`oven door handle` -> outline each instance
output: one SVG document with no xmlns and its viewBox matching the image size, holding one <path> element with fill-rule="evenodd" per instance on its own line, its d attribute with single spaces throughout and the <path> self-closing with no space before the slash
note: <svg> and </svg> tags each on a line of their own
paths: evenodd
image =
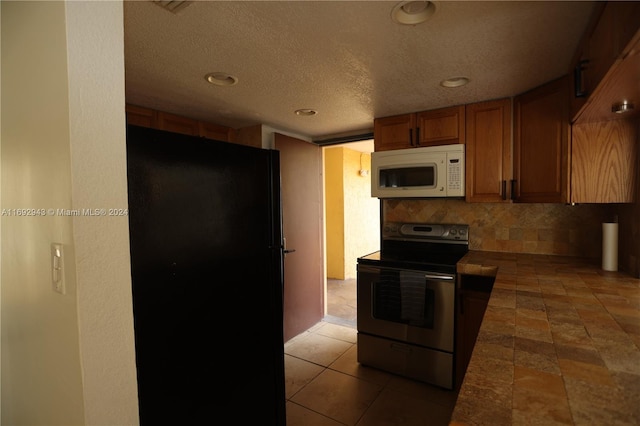
<svg viewBox="0 0 640 426">
<path fill-rule="evenodd" d="M 436 280 L 446 280 L 450 281 L 455 279 L 454 278 L 453 276 L 444 275 L 426 274 L 424 275 L 425 279 Z"/>
</svg>

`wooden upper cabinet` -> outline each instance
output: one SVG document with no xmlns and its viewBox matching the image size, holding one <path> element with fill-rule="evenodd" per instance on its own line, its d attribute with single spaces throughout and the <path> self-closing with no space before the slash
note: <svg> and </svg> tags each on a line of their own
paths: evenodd
<svg viewBox="0 0 640 426">
<path fill-rule="evenodd" d="M 156 111 L 147 108 L 139 107 L 140 106 L 126 104 L 125 108 L 127 124 L 143 127 L 151 128 L 155 127 L 156 119 Z"/>
<path fill-rule="evenodd" d="M 571 190 L 571 203 L 632 203 L 636 201 L 639 160 L 638 151 L 638 121 L 632 118 L 598 122 L 574 124 L 572 131 Z"/>
<path fill-rule="evenodd" d="M 133 105 L 127 104 L 125 109 L 126 113 L 127 124 L 158 129 L 183 134 L 202 137 L 227 142 L 236 142 L 236 130 L 232 128 L 211 123 L 197 120 L 178 115 Z"/>
<path fill-rule="evenodd" d="M 509 184 L 511 177 L 511 99 L 496 100 L 466 105 L 466 202 L 505 202 L 510 201 L 509 192 Z"/>
<path fill-rule="evenodd" d="M 612 75 L 623 60 L 627 60 L 628 55 L 637 55 L 637 50 L 634 45 L 638 38 L 640 27 L 640 2 L 630 1 L 611 1 L 597 4 L 594 10 L 594 15 L 573 59 L 571 73 L 571 88 L 572 92 L 570 114 L 571 122 L 615 119 L 611 112 L 611 105 L 609 100 L 599 102 L 601 87 L 617 77 Z M 603 108 L 589 104 L 593 103 L 601 103 Z"/>
<path fill-rule="evenodd" d="M 236 133 L 234 129 L 228 127 L 206 122 L 199 121 L 198 124 L 198 135 L 205 138 L 217 140 L 222 141 L 232 142 L 236 142 Z"/>
<path fill-rule="evenodd" d="M 254 125 L 238 129 L 235 138 L 234 142 L 239 144 L 262 148 L 262 139 L 263 129 L 261 124 L 256 124 L 258 125 Z"/>
<path fill-rule="evenodd" d="M 379 151 L 420 147 L 465 143 L 465 106 L 456 106 L 440 109 L 374 119 L 374 151 Z"/>
<path fill-rule="evenodd" d="M 416 121 L 417 129 L 417 138 L 419 146 L 430 146 L 465 143 L 465 106 L 455 106 L 453 107 L 417 113 Z"/>
<path fill-rule="evenodd" d="M 379 151 L 401 149 L 415 147 L 414 137 L 415 125 L 415 114 L 406 114 L 402 115 L 374 119 L 374 150 Z"/>
<path fill-rule="evenodd" d="M 196 120 L 160 111 L 157 114 L 157 129 L 183 134 L 195 136 L 199 136 L 199 130 L 198 121 Z"/>
<path fill-rule="evenodd" d="M 640 110 L 638 106 L 640 102 L 640 30 L 624 59 L 617 60 L 595 90 L 573 123 L 581 123 L 623 119 L 633 116 L 638 117 Z M 623 100 L 635 105 L 635 109 L 622 114 L 612 112 L 612 106 L 623 102 Z"/>
<path fill-rule="evenodd" d="M 569 159 L 569 127 L 568 98 L 569 84 L 568 77 L 564 77 L 517 96 L 514 101 L 514 181 L 512 198 L 518 202 L 553 203 L 564 203 L 568 201 Z"/>
</svg>

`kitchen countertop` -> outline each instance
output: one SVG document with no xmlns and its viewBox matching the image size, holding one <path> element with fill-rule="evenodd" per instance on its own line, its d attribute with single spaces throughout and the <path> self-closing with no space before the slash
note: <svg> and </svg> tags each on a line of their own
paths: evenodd
<svg viewBox="0 0 640 426">
<path fill-rule="evenodd" d="M 605 425 L 640 425 L 640 280 L 622 272 L 605 272 L 592 260 L 559 256 L 470 251 L 457 265 L 458 274 L 492 275 L 496 278 L 469 365 L 464 378 L 449 425 L 574 424 Z"/>
</svg>

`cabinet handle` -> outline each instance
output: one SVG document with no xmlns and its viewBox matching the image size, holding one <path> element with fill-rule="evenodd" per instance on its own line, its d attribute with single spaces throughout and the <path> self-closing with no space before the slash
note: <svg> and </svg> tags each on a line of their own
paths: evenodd
<svg viewBox="0 0 640 426">
<path fill-rule="evenodd" d="M 409 129 L 409 138 L 410 146 L 414 146 L 413 135 L 413 129 Z"/>
<path fill-rule="evenodd" d="M 580 60 L 574 69 L 574 83 L 575 97 L 579 98 L 586 97 L 588 93 L 584 85 L 583 73 L 586 67 L 590 60 Z"/>
<path fill-rule="evenodd" d="M 416 146 L 420 146 L 420 129 L 419 126 L 416 130 L 416 140 L 415 144 Z"/>
<path fill-rule="evenodd" d="M 502 200 L 506 200 L 507 199 L 506 192 L 506 180 L 503 180 L 502 183 Z"/>
<path fill-rule="evenodd" d="M 511 200 L 516 200 L 516 184 L 517 180 L 513 179 L 511 181 Z"/>
</svg>

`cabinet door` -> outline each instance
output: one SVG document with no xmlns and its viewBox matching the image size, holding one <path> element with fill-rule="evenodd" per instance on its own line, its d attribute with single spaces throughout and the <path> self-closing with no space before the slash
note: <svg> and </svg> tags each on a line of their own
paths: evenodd
<svg viewBox="0 0 640 426">
<path fill-rule="evenodd" d="M 578 203 L 631 203 L 635 201 L 638 169 L 638 127 L 636 118 L 605 121 L 601 122 L 574 124 L 572 132 L 571 191 L 571 202 Z"/>
<path fill-rule="evenodd" d="M 234 130 L 228 127 L 206 122 L 198 122 L 198 128 L 199 132 L 198 135 L 205 138 L 228 142 L 234 142 L 235 140 Z"/>
<path fill-rule="evenodd" d="M 375 151 L 380 151 L 389 150 L 410 148 L 415 146 L 414 140 L 415 140 L 414 130 L 415 126 L 415 114 L 407 114 L 403 115 L 381 118 L 374 119 L 374 147 Z"/>
<path fill-rule="evenodd" d="M 588 108 L 592 100 L 592 95 L 596 93 L 605 80 L 612 80 L 611 70 L 615 68 L 617 63 L 635 52 L 634 45 L 634 40 L 638 39 L 637 33 L 640 29 L 640 2 L 630 1 L 612 1 L 610 2 L 599 2 L 594 9 L 592 20 L 579 47 L 572 64 L 572 91 L 570 116 L 572 122 L 580 122 L 593 121 L 592 110 L 585 118 L 583 110 Z M 605 117 L 609 105 L 601 112 L 597 112 L 598 118 Z"/>
<path fill-rule="evenodd" d="M 514 108 L 514 181 L 512 198 L 519 202 L 552 203 L 563 203 L 568 201 L 568 143 L 569 139 L 568 108 L 568 76 L 551 82 L 516 97 Z"/>
<path fill-rule="evenodd" d="M 234 142 L 239 144 L 251 146 L 258 148 L 262 148 L 262 124 L 258 124 L 238 129 L 236 135 Z"/>
<path fill-rule="evenodd" d="M 456 106 L 454 107 L 446 108 L 418 113 L 416 118 L 417 132 L 418 146 L 428 146 L 452 144 L 465 143 L 465 106 Z"/>
<path fill-rule="evenodd" d="M 640 2 L 636 1 L 618 1 L 608 3 L 608 6 L 616 8 L 615 12 L 614 21 L 616 23 L 614 28 L 615 32 L 614 49 L 615 52 L 625 54 L 625 50 L 629 47 L 635 34 L 640 30 Z"/>
<path fill-rule="evenodd" d="M 508 192 L 508 182 L 511 178 L 511 99 L 496 100 L 466 105 L 466 202 L 502 202 L 509 201 Z"/>
<path fill-rule="evenodd" d="M 456 383 L 459 388 L 462 381 L 473 351 L 490 296 L 495 278 L 486 276 L 477 276 L 462 274 L 460 277 L 460 285 L 458 296 L 459 304 L 457 308 L 457 336 Z"/>
<path fill-rule="evenodd" d="M 126 114 L 127 124 L 143 127 L 151 128 L 155 128 L 156 118 L 156 112 L 150 109 L 141 107 L 134 105 L 126 104 L 125 108 Z"/>
<path fill-rule="evenodd" d="M 588 39 L 588 53 L 589 57 L 588 72 L 589 85 L 593 90 L 598 86 L 617 59 L 621 58 L 630 41 L 640 28 L 640 7 L 636 1 L 611 1 L 606 3 L 595 28 Z"/>
<path fill-rule="evenodd" d="M 460 351 L 459 355 L 461 358 L 461 371 L 465 371 L 470 361 L 475 344 L 488 302 L 490 293 L 485 293 L 465 291 L 463 296 L 461 308 L 463 312 L 461 328 L 464 328 L 461 334 Z"/>
<path fill-rule="evenodd" d="M 198 121 L 193 119 L 188 118 L 160 111 L 157 114 L 157 129 L 164 130 L 172 132 L 194 136 L 199 136 L 199 130 Z"/>
<path fill-rule="evenodd" d="M 604 8 L 596 26 L 588 39 L 587 46 L 588 61 L 586 72 L 586 76 L 587 84 L 590 89 L 589 95 L 593 92 L 615 60 L 618 52 L 615 51 L 616 28 L 615 16 L 616 8 L 607 3 Z"/>
</svg>

